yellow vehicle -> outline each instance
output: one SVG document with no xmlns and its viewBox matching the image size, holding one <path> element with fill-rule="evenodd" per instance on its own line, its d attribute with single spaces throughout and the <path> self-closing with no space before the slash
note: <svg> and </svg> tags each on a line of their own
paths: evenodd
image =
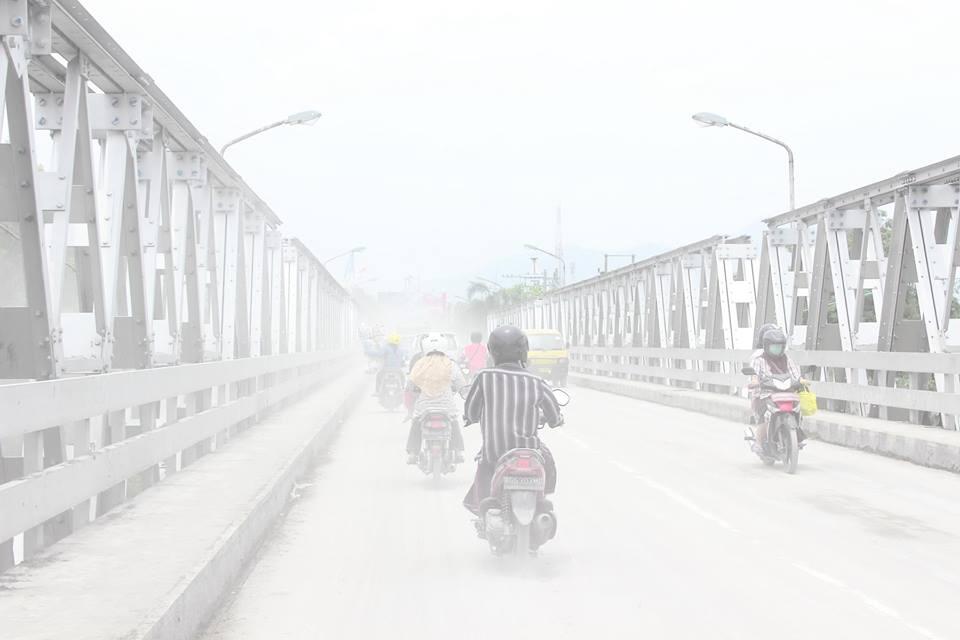
<svg viewBox="0 0 960 640">
<path fill-rule="evenodd" d="M 546 329 L 535 329 L 526 331 L 529 340 L 528 369 L 559 387 L 566 387 L 569 368 L 569 356 L 568 345 L 559 331 Z"/>
</svg>

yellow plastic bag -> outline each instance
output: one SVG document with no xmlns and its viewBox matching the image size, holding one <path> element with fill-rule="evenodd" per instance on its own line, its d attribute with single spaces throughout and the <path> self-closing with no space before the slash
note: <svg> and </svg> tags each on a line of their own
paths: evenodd
<svg viewBox="0 0 960 640">
<path fill-rule="evenodd" d="M 800 409 L 802 416 L 811 416 L 815 414 L 818 408 L 817 403 L 817 398 L 815 394 L 808 385 L 799 392 Z"/>
</svg>

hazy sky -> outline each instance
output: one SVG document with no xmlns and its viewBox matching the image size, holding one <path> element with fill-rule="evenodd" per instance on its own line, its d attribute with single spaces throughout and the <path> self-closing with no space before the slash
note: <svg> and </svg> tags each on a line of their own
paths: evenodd
<svg viewBox="0 0 960 640">
<path fill-rule="evenodd" d="M 787 208 L 785 153 L 778 147 L 730 129 L 702 129 L 689 118 L 694 111 L 709 110 L 788 141 L 797 155 L 798 202 L 806 203 L 958 153 L 957 2 L 818 0 L 786 3 L 767 0 L 679 1 L 406 0 L 288 1 L 273 5 L 222 0 L 86 0 L 84 4 L 214 144 L 296 111 L 315 107 L 325 114 L 316 126 L 278 129 L 230 150 L 228 159 L 284 220 L 287 234 L 299 236 L 322 257 L 365 243 L 367 272 L 387 286 L 407 275 L 472 274 L 497 256 L 515 254 L 524 242 L 553 246 L 553 208 L 563 203 L 566 242 L 602 252 L 656 243 L 671 247 L 718 233 L 738 234 Z"/>
</svg>

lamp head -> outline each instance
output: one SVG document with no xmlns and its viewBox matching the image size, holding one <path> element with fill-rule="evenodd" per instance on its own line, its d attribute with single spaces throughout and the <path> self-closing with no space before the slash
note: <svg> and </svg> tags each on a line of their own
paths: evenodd
<svg viewBox="0 0 960 640">
<path fill-rule="evenodd" d="M 310 110 L 297 113 L 291 115 L 286 118 L 285 123 L 290 125 L 311 124 L 315 123 L 320 118 L 322 114 L 317 111 Z"/>
<path fill-rule="evenodd" d="M 707 112 L 700 112 L 693 115 L 692 118 L 696 121 L 708 126 L 712 126 L 723 127 L 728 125 L 729 121 L 725 118 L 719 115 Z"/>
</svg>

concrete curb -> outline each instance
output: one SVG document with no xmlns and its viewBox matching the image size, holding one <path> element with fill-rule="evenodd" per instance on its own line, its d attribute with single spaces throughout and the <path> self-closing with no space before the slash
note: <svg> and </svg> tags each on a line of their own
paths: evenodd
<svg viewBox="0 0 960 640">
<path fill-rule="evenodd" d="M 132 640 L 192 640 L 210 621 L 227 595 L 244 573 L 271 528 L 286 507 L 296 479 L 306 474 L 319 454 L 326 446 L 359 401 L 364 391 L 369 385 L 366 376 L 360 376 L 357 383 L 332 414 L 323 417 L 324 422 L 309 441 L 304 444 L 290 462 L 278 472 L 257 497 L 245 515 L 219 539 L 193 573 L 185 578 L 166 602 L 155 609 L 128 638 Z"/>
<path fill-rule="evenodd" d="M 960 473 L 960 432 L 937 430 L 905 424 L 821 411 L 816 416 L 804 419 L 804 430 L 810 435 L 822 441 L 908 461 L 922 466 Z M 750 419 L 749 407 L 744 399 L 621 379 L 581 374 L 570 374 L 570 382 L 575 385 L 704 414 L 744 424 Z"/>
</svg>

